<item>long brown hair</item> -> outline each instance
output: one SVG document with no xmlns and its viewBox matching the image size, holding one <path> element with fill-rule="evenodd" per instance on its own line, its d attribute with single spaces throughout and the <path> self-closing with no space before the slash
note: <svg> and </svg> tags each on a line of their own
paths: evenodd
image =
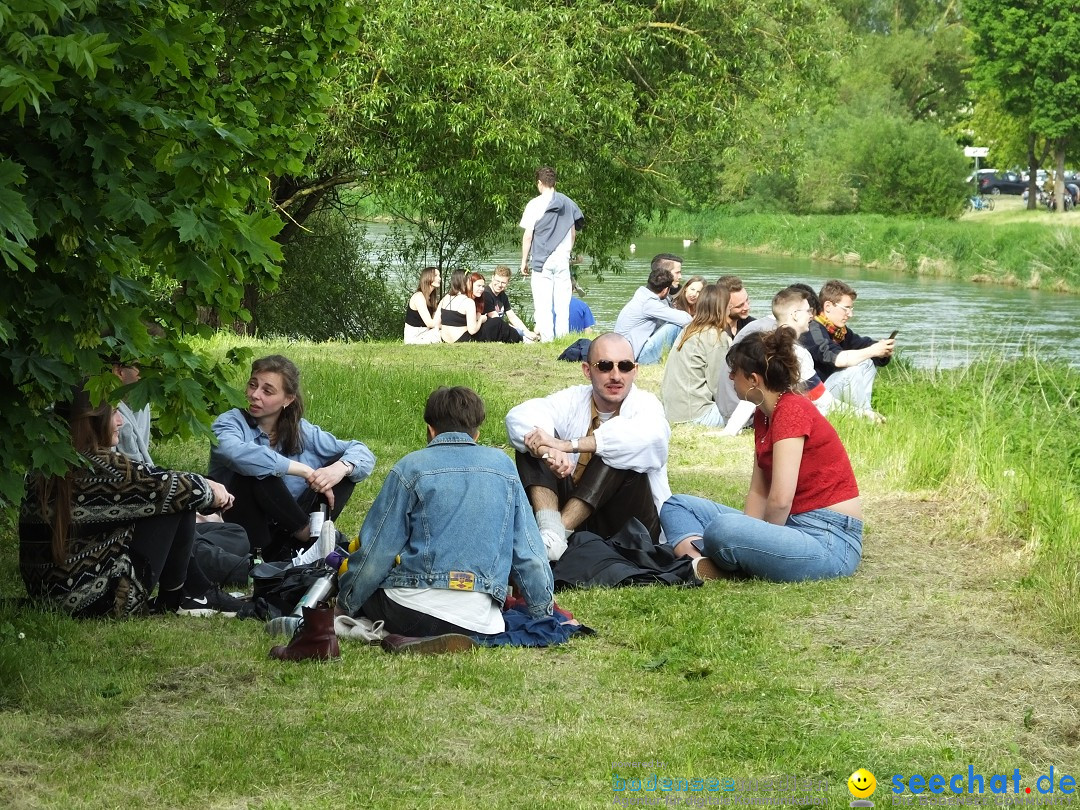
<svg viewBox="0 0 1080 810">
<path fill-rule="evenodd" d="M 84 382 L 72 388 L 69 401 L 57 403 L 54 410 L 67 421 L 72 447 L 80 454 L 89 453 L 112 446 L 114 410 L 106 400 L 96 406 L 92 403 Z M 71 469 L 66 475 L 39 478 L 37 486 L 42 516 L 51 517 L 52 540 L 51 549 L 54 562 L 60 564 L 66 559 L 68 536 L 72 523 L 72 494 Z"/>
<path fill-rule="evenodd" d="M 456 294 L 463 294 L 471 298 L 471 293 L 467 288 L 465 271 L 461 269 L 456 269 L 451 272 L 450 287 L 447 297 L 452 297 Z"/>
<path fill-rule="evenodd" d="M 484 281 L 486 286 L 486 278 L 480 272 L 473 272 L 469 274 L 467 284 L 467 295 L 473 299 L 476 309 L 477 315 L 484 315 L 484 299 L 482 294 L 478 297 L 474 297 L 473 292 L 475 281 Z"/>
<path fill-rule="evenodd" d="M 707 283 L 705 277 L 699 275 L 695 275 L 688 280 L 681 286 L 672 303 L 673 308 L 690 313 L 692 315 L 696 314 L 696 310 L 697 306 L 700 301 L 700 295 L 698 302 L 692 305 L 686 298 L 687 291 L 692 284 L 697 283 L 701 283 L 704 287 Z"/>
<path fill-rule="evenodd" d="M 430 314 L 434 314 L 439 300 L 439 272 L 437 268 L 432 266 L 427 266 L 421 271 L 416 291 L 422 293 L 427 303 Z"/>
<path fill-rule="evenodd" d="M 726 325 L 729 294 L 726 288 L 715 284 L 709 284 L 703 288 L 696 304 L 696 311 L 691 321 L 684 329 L 675 350 L 681 350 L 686 341 L 695 334 L 709 330 L 714 330 L 719 337 Z"/>
<path fill-rule="evenodd" d="M 287 456 L 294 456 L 303 451 L 303 445 L 300 424 L 304 411 L 303 398 L 300 389 L 300 372 L 296 365 L 289 359 L 281 355 L 272 355 L 255 360 L 251 367 L 251 376 L 261 373 L 276 373 L 281 376 L 283 392 L 294 397 L 294 401 L 280 412 L 275 428 L 275 434 L 278 451 Z"/>
</svg>

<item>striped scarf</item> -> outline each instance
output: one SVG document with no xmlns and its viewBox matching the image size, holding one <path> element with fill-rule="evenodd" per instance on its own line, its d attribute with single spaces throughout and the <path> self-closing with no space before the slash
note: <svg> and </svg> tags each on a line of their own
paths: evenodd
<svg viewBox="0 0 1080 810">
<path fill-rule="evenodd" d="M 847 332 L 846 326 L 837 326 L 831 323 L 824 314 L 820 314 L 814 317 L 816 321 L 823 325 L 832 338 L 837 344 L 841 344 L 846 336 Z"/>
</svg>

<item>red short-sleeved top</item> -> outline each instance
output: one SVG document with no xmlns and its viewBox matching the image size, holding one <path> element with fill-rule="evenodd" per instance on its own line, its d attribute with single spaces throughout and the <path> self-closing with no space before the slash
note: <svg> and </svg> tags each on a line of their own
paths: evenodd
<svg viewBox="0 0 1080 810">
<path fill-rule="evenodd" d="M 761 410 L 755 411 L 754 424 L 756 462 L 763 471 L 767 485 L 771 487 L 773 464 L 773 446 L 775 442 L 792 437 L 805 437 L 802 460 L 790 513 L 797 514 L 833 505 L 858 496 L 858 487 L 847 453 L 834 428 L 809 399 L 795 393 L 785 393 L 780 397 L 771 418 L 767 419 Z"/>
</svg>

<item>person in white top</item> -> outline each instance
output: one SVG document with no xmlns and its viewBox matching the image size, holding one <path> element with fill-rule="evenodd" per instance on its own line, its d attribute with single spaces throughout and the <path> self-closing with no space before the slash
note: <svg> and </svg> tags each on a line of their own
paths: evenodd
<svg viewBox="0 0 1080 810">
<path fill-rule="evenodd" d="M 606 538 L 618 532 L 632 516 L 640 520 L 655 541 L 660 539 L 659 509 L 671 494 L 667 473 L 670 428 L 658 397 L 633 385 L 638 369 L 629 341 L 614 333 L 606 333 L 593 340 L 582 369 L 589 384 L 570 387 L 542 398 L 529 400 L 511 409 L 506 418 L 507 434 L 516 451 L 517 471 L 533 508 L 550 560 L 559 559 L 566 548 L 567 533 L 583 528 Z"/>
<path fill-rule="evenodd" d="M 523 276 L 531 276 L 535 323 L 541 340 L 546 342 L 569 333 L 569 311 L 572 294 L 572 280 L 570 272 L 571 253 L 578 232 L 585 225 L 582 212 L 575 202 L 568 197 L 555 191 L 556 173 L 552 167 L 541 167 L 536 173 L 536 183 L 539 194 L 527 204 L 519 224 L 523 231 L 522 243 L 521 272 Z"/>
</svg>

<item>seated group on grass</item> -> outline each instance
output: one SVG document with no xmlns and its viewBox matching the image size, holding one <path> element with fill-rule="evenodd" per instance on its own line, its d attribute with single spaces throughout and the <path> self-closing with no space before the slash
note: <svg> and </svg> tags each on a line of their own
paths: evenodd
<svg viewBox="0 0 1080 810">
<path fill-rule="evenodd" d="M 754 408 L 754 463 L 745 507 L 741 511 L 695 496 L 670 494 L 667 471 L 670 430 L 660 399 L 634 385 L 639 367 L 630 341 L 610 332 L 595 338 L 581 367 L 586 383 L 524 402 L 509 411 L 504 424 L 516 458 L 477 443 L 485 405 L 470 388 L 439 388 L 426 401 L 427 446 L 403 457 L 387 475 L 340 575 L 339 611 L 383 624 L 389 650 L 440 652 L 488 642 L 511 631 L 502 611 L 512 582 L 525 620 L 559 626 L 573 623 L 554 606 L 552 570 L 580 530 L 608 539 L 632 521 L 692 567 L 697 579 L 740 574 L 787 582 L 850 575 L 861 558 L 862 517 L 858 489 L 846 452 L 835 431 L 804 392 L 795 327 L 749 333 L 726 353 L 727 374 L 739 398 Z M 298 368 L 287 358 L 276 355 L 254 361 L 247 387 L 248 406 L 217 417 L 209 477 L 154 468 L 116 452 L 123 416 L 105 403 L 95 407 L 82 387 L 56 409 L 66 418 L 83 465 L 60 477 L 29 476 L 20 518 L 20 568 L 30 596 L 47 598 L 75 616 L 122 615 L 150 610 L 237 613 L 221 594 L 201 576 L 191 553 L 196 511 L 222 511 L 271 557 L 301 563 L 320 559 L 308 530 L 308 513 L 323 503 L 337 516 L 357 483 L 371 474 L 376 458 L 361 442 L 340 440 L 304 419 Z M 703 286 L 692 322 L 708 323 L 684 338 L 684 345 L 715 325 L 725 297 L 713 284 Z"/>
<path fill-rule="evenodd" d="M 404 342 L 410 344 L 485 342 L 521 343 L 539 341 L 539 335 L 525 325 L 514 311 L 506 294 L 511 275 L 509 266 L 496 266 L 490 286 L 482 274 L 475 272 L 467 275 L 463 270 L 454 270 L 451 276 L 450 291 L 439 299 L 439 273 L 436 267 L 427 267 L 421 273 L 417 288 L 408 302 L 405 315 Z"/>
<path fill-rule="evenodd" d="M 574 387 L 512 408 L 506 419 L 508 436 L 515 447 L 520 478 L 534 509 L 549 558 L 556 559 L 565 551 L 568 533 L 594 525 L 597 533 L 607 538 L 631 517 L 639 518 L 655 539 L 669 544 L 677 555 L 703 560 L 694 564 L 699 579 L 737 574 L 781 581 L 826 578 L 852 574 L 861 556 L 862 517 L 856 481 L 846 451 L 833 428 L 803 392 L 795 331 L 780 328 L 751 335 L 727 353 L 728 374 L 740 398 L 754 406 L 755 460 L 745 507 L 740 511 L 693 496 L 671 495 L 667 477 L 669 428 L 659 400 L 634 385 L 638 369 L 630 342 L 611 332 L 596 339 L 582 368 L 589 385 Z"/>
<path fill-rule="evenodd" d="M 251 548 L 271 559 L 292 559 L 297 548 L 308 548 L 308 513 L 326 502 L 333 517 L 340 513 L 356 483 L 371 474 L 375 456 L 360 442 L 344 442 L 304 420 L 298 369 L 285 357 L 273 356 L 255 361 L 247 387 L 248 409 L 228 411 L 213 423 L 220 443 L 212 450 L 209 476 L 159 469 L 149 459 L 148 419 L 125 421 L 126 406 L 93 405 L 86 387 L 79 386 L 55 409 L 67 422 L 73 446 L 82 463 L 63 476 L 30 475 L 20 514 L 20 568 L 29 595 L 52 601 L 74 616 L 118 616 L 149 612 L 173 612 L 192 615 L 236 614 L 251 605 L 224 592 L 207 578 L 193 553 L 198 513 L 222 513 L 246 533 Z M 138 378 L 137 372 L 125 379 L 130 384 Z M 117 369 L 137 369 L 117 363 Z"/>
<path fill-rule="evenodd" d="M 772 299 L 772 317 L 757 319 L 750 316 L 749 297 L 738 276 L 723 276 L 711 285 L 698 275 L 689 280 L 671 302 L 675 280 L 681 273 L 681 257 L 661 253 L 653 259 L 647 282 L 620 311 L 614 331 L 629 340 L 636 363 L 657 364 L 669 348 L 661 389 L 667 418 L 673 423 L 689 422 L 711 427 L 723 427 L 730 436 L 744 428 L 753 414 L 753 407 L 739 398 L 723 367 L 729 349 L 751 334 L 788 326 L 799 339 L 794 348 L 800 363 L 800 383 L 824 415 L 837 408 L 880 423 L 884 419 L 870 405 L 877 368 L 889 362 L 896 344 L 892 338 L 876 340 L 858 335 L 847 327 L 858 294 L 842 280 L 827 281 L 818 295 L 806 284 L 794 284 L 779 291 Z"/>
</svg>

